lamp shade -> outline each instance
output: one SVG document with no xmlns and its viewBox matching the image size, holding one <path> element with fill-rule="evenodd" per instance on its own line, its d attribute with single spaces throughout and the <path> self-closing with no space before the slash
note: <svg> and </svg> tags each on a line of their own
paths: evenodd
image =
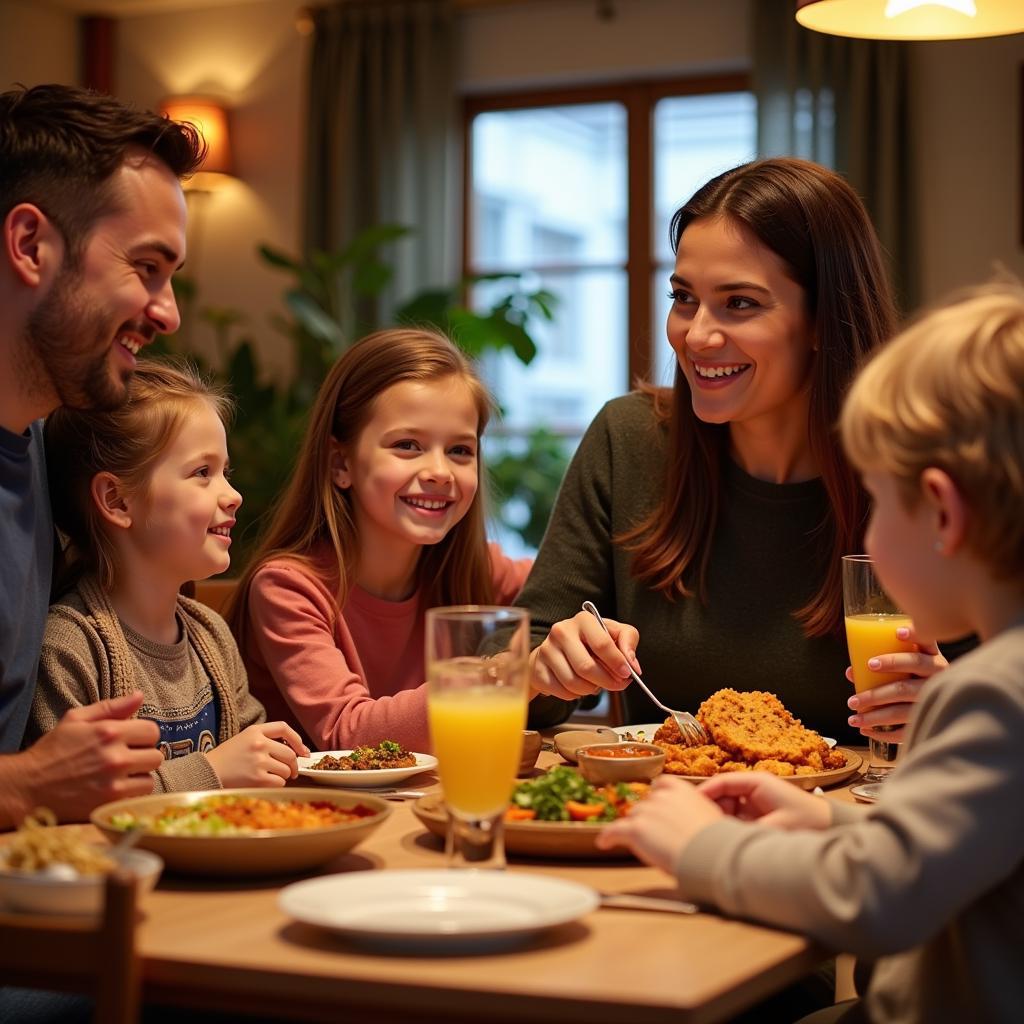
<svg viewBox="0 0 1024 1024">
<path fill-rule="evenodd" d="M 803 27 L 824 33 L 858 38 L 907 41 L 976 38 L 1024 32 L 1024 0 L 796 0 L 796 19 Z"/>
<path fill-rule="evenodd" d="M 205 173 L 234 174 L 229 128 L 228 115 L 224 106 L 216 100 L 199 97 L 172 97 L 163 101 L 160 111 L 173 121 L 190 122 L 196 126 L 207 143 L 207 153 L 199 171 Z"/>
</svg>

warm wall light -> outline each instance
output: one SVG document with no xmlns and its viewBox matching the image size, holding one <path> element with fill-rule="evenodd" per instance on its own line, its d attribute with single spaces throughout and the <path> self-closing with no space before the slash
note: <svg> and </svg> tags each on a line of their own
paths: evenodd
<svg viewBox="0 0 1024 1024">
<path fill-rule="evenodd" d="M 1024 32 L 1024 0 L 797 0 L 796 20 L 807 28 L 829 34 L 860 38 L 904 41 L 978 38 Z"/>
<path fill-rule="evenodd" d="M 227 110 L 222 104 L 209 98 L 189 96 L 185 97 L 170 97 L 161 103 L 161 112 L 174 121 L 187 121 L 196 125 L 207 143 L 207 153 L 199 172 L 194 175 L 186 187 L 197 189 L 208 189 L 217 185 L 217 175 L 234 175 Z"/>
</svg>

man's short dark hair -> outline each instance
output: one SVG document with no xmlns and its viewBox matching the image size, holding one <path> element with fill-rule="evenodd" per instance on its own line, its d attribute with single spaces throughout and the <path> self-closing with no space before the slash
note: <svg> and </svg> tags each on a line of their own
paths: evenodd
<svg viewBox="0 0 1024 1024">
<path fill-rule="evenodd" d="M 206 144 L 196 128 L 147 111 L 137 110 L 107 95 L 65 85 L 42 85 L 0 93 L 0 220 L 17 204 L 25 202 L 34 204 L 54 222 L 64 237 L 69 265 L 76 264 L 86 237 L 97 219 L 117 208 L 117 198 L 111 178 L 124 162 L 129 147 L 141 147 L 158 157 L 180 180 L 194 173 L 205 154 Z"/>
</svg>

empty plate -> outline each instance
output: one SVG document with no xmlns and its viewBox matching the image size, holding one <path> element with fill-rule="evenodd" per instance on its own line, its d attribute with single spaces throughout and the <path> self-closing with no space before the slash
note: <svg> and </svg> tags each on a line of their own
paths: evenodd
<svg viewBox="0 0 1024 1024">
<path fill-rule="evenodd" d="M 448 946 L 478 945 L 482 939 L 489 948 L 525 937 L 547 928 L 572 921 L 598 908 L 598 893 L 586 886 L 540 875 L 469 869 L 441 869 L 437 870 L 393 870 L 333 875 L 315 878 L 289 885 L 280 892 L 279 903 L 284 911 L 301 922 L 326 928 L 345 936 L 389 945 Z"/>
</svg>

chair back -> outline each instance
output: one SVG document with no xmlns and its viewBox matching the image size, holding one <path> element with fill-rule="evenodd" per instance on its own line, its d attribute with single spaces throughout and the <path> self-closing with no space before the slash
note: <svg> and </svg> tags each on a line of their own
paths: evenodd
<svg viewBox="0 0 1024 1024">
<path fill-rule="evenodd" d="M 238 579 L 213 579 L 194 582 L 195 594 L 195 599 L 206 605 L 222 616 L 225 609 L 238 584 Z"/>
<path fill-rule="evenodd" d="M 135 946 L 136 879 L 126 872 L 113 872 L 106 881 L 103 911 L 99 919 L 16 913 L 0 913 L 0 979 L 3 983 L 35 988 L 86 993 L 95 997 L 95 1019 L 98 1024 L 134 1024 L 138 1019 L 140 1004 L 140 968 Z"/>
</svg>

